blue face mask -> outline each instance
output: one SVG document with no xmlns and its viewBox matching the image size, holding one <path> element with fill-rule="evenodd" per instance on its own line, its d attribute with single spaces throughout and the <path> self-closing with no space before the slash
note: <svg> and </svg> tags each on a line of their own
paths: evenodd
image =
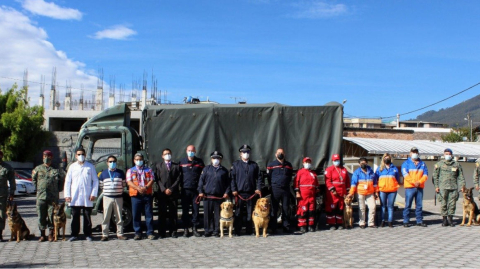
<svg viewBox="0 0 480 269">
<path fill-rule="evenodd" d="M 108 163 L 109 169 L 115 169 L 116 167 L 116 162 L 110 162 Z"/>
<path fill-rule="evenodd" d="M 191 151 L 190 150 L 187 154 L 188 157 L 194 157 L 195 156 L 195 152 Z"/>
<path fill-rule="evenodd" d="M 340 161 L 333 161 L 333 163 L 335 166 L 339 166 L 340 165 Z"/>
<path fill-rule="evenodd" d="M 143 160 L 139 160 L 135 161 L 136 166 L 142 166 L 143 164 Z"/>
</svg>

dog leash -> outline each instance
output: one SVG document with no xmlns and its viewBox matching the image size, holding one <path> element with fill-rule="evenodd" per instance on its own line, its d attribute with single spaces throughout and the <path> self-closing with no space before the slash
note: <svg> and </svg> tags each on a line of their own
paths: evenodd
<svg viewBox="0 0 480 269">
<path fill-rule="evenodd" d="M 237 195 L 235 198 L 235 204 L 238 205 L 238 198 L 240 198 L 240 200 L 244 201 L 248 201 L 252 199 L 257 195 L 259 195 L 260 199 L 262 197 L 261 194 L 254 193 L 254 194 L 247 198 L 243 198 L 241 195 Z"/>
<path fill-rule="evenodd" d="M 223 197 L 209 196 L 202 196 L 204 197 L 197 196 L 196 200 L 195 201 L 196 204 L 199 204 L 202 199 L 214 199 L 221 200 L 225 199 Z"/>
</svg>

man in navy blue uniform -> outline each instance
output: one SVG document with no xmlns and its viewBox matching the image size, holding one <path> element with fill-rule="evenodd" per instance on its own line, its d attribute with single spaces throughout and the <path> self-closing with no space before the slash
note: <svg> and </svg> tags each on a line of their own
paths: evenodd
<svg viewBox="0 0 480 269">
<path fill-rule="evenodd" d="M 235 230 L 235 235 L 239 236 L 243 226 L 243 219 L 245 216 L 247 221 L 246 226 L 246 235 L 252 235 L 253 233 L 252 214 L 255 203 L 257 199 L 261 194 L 261 190 L 263 183 L 259 167 L 257 163 L 250 160 L 251 147 L 247 145 L 242 145 L 239 150 L 241 159 L 234 162 L 231 168 L 230 174 L 231 180 L 231 189 L 238 203 L 235 210 L 235 220 L 234 224 Z M 246 216 L 242 215 L 244 205 L 246 208 Z"/>
<path fill-rule="evenodd" d="M 280 201 L 282 204 L 282 215 L 283 229 L 284 233 L 290 233 L 290 223 L 288 211 L 290 205 L 291 189 L 292 176 L 293 172 L 292 164 L 285 160 L 285 154 L 283 149 L 279 148 L 276 152 L 276 160 L 268 164 L 267 169 L 268 182 L 272 192 L 271 197 L 272 208 L 271 215 L 272 217 L 270 222 L 271 226 L 272 234 L 275 234 L 277 229 L 277 215 Z"/>
<path fill-rule="evenodd" d="M 220 206 L 224 200 L 229 198 L 230 186 L 230 180 L 227 169 L 220 164 L 224 156 L 218 151 L 211 152 L 211 165 L 206 166 L 203 170 L 198 183 L 198 189 L 199 197 L 204 197 L 204 223 L 205 237 L 215 236 L 216 237 L 220 237 Z"/>
<path fill-rule="evenodd" d="M 197 229 L 199 224 L 198 219 L 199 206 L 196 202 L 198 195 L 198 187 L 199 179 L 203 169 L 205 166 L 203 160 L 195 156 L 196 150 L 195 145 L 189 145 L 186 150 L 187 156 L 181 160 L 179 164 L 182 171 L 183 177 L 181 196 L 182 210 L 182 221 L 184 228 L 184 237 L 190 236 L 189 227 L 193 224 L 193 233 L 195 237 L 201 236 Z M 191 219 L 189 213 L 191 206 L 192 208 L 192 212 Z"/>
</svg>

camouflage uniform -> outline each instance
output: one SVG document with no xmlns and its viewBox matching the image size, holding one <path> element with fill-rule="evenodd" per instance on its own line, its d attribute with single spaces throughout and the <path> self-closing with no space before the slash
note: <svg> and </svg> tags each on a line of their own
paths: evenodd
<svg viewBox="0 0 480 269">
<path fill-rule="evenodd" d="M 58 203 L 59 196 L 59 192 L 63 190 L 65 176 L 62 169 L 57 169 L 51 166 L 49 167 L 44 164 L 35 167 L 32 173 L 32 181 L 37 189 L 37 199 L 36 208 L 39 219 L 38 221 L 40 230 L 45 230 L 48 225 L 49 230 L 54 228 L 53 221 L 53 202 Z"/>
<path fill-rule="evenodd" d="M 0 236 L 2 231 L 3 231 L 5 227 L 6 215 L 6 208 L 9 194 L 8 191 L 8 185 L 7 180 L 10 184 L 10 195 L 13 196 L 16 189 L 16 183 L 14 173 L 14 169 L 8 164 L 0 160 Z"/>
<path fill-rule="evenodd" d="M 479 164 L 480 159 L 478 159 L 476 163 L 475 169 L 474 172 L 474 180 L 473 180 L 475 187 L 479 187 L 480 170 L 480 162 Z"/>
<path fill-rule="evenodd" d="M 459 196 L 458 187 L 465 188 L 465 181 L 462 168 L 460 164 L 454 160 L 450 161 L 442 160 L 436 164 L 433 176 L 434 183 L 435 187 L 440 189 L 439 195 L 439 199 L 441 203 L 441 216 L 450 216 L 454 215 L 456 207 L 456 202 Z"/>
</svg>

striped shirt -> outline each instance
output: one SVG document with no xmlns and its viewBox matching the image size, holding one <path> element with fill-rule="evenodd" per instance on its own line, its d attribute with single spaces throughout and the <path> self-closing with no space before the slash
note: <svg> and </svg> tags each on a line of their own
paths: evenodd
<svg viewBox="0 0 480 269">
<path fill-rule="evenodd" d="M 113 171 L 106 169 L 100 174 L 99 178 L 100 186 L 103 190 L 104 196 L 112 198 L 117 198 L 122 197 L 123 189 L 126 184 L 126 179 L 125 174 L 121 169 L 116 169 Z"/>
</svg>

